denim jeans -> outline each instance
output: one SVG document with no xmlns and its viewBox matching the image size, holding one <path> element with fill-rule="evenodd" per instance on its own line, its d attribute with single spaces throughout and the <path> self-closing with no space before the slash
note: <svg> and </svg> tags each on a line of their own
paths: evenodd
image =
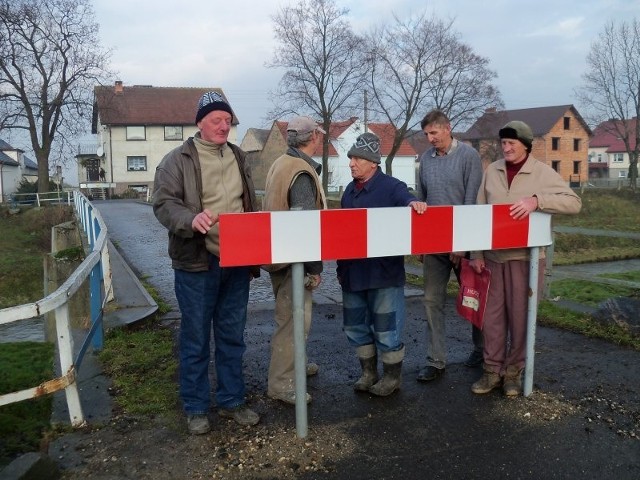
<svg viewBox="0 0 640 480">
<path fill-rule="evenodd" d="M 245 403 L 245 389 L 242 365 L 245 350 L 244 333 L 249 292 L 250 273 L 248 267 L 220 268 L 218 256 L 209 254 L 209 270 L 205 272 L 189 272 L 182 270 L 175 270 L 175 291 L 182 317 L 179 336 L 180 384 L 180 394 L 185 412 L 189 414 L 198 414 L 207 413 L 211 404 L 211 389 L 208 370 L 210 361 L 210 341 L 212 328 L 215 348 L 215 367 L 217 380 L 216 395 L 216 406 L 223 408 L 231 408 Z"/>
<path fill-rule="evenodd" d="M 404 294 L 404 287 L 390 287 L 354 292 L 343 291 L 343 313 L 344 331 L 351 346 L 358 347 L 375 343 L 377 349 L 381 352 L 399 351 L 403 346 L 401 338 L 405 315 Z"/>
</svg>

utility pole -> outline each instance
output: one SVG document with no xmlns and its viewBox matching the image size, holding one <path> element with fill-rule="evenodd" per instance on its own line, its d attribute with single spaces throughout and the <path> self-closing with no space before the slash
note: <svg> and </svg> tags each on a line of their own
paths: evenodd
<svg viewBox="0 0 640 480">
<path fill-rule="evenodd" d="M 368 92 L 365 88 L 364 93 L 364 132 L 368 132 Z"/>
</svg>

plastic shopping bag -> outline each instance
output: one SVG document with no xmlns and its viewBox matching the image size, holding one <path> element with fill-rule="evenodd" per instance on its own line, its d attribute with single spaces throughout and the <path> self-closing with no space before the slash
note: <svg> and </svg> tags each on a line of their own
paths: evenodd
<svg viewBox="0 0 640 480">
<path fill-rule="evenodd" d="M 457 312 L 464 318 L 478 328 L 482 328 L 485 308 L 487 300 L 491 274 L 490 270 L 485 268 L 480 274 L 476 273 L 469 265 L 469 260 L 461 258 L 460 283 L 460 287 L 456 303 Z"/>
</svg>

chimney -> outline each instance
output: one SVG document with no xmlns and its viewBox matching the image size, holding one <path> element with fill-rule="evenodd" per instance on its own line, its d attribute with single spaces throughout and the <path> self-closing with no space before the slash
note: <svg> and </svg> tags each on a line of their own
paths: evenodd
<svg viewBox="0 0 640 480">
<path fill-rule="evenodd" d="M 118 80 L 119 81 L 115 81 L 115 94 L 118 95 L 122 94 L 123 92 L 123 82 Z"/>
</svg>

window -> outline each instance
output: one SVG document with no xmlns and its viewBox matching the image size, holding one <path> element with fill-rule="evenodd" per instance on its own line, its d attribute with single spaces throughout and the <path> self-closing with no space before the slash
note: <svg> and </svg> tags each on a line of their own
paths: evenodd
<svg viewBox="0 0 640 480">
<path fill-rule="evenodd" d="M 183 140 L 183 126 L 164 126 L 164 140 L 167 141 L 179 140 Z"/>
<path fill-rule="evenodd" d="M 127 141 L 133 141 L 146 140 L 146 133 L 145 126 L 126 126 L 126 137 Z"/>
<path fill-rule="evenodd" d="M 570 128 L 570 122 L 571 118 L 569 117 L 564 117 L 564 128 L 565 130 L 569 130 Z"/>
<path fill-rule="evenodd" d="M 147 161 L 146 156 L 127 156 L 127 171 L 147 171 Z"/>
<path fill-rule="evenodd" d="M 624 159 L 624 154 L 622 153 L 617 153 L 613 154 L 613 162 L 616 163 L 622 163 Z"/>
<path fill-rule="evenodd" d="M 559 150 L 560 138 L 558 137 L 552 137 L 552 150 L 556 151 Z"/>
<path fill-rule="evenodd" d="M 620 170 L 618 173 L 618 177 L 621 178 L 627 178 L 627 171 L 625 170 Z"/>
<path fill-rule="evenodd" d="M 573 150 L 575 151 L 579 151 L 580 149 L 580 139 L 574 138 L 573 145 Z"/>
<path fill-rule="evenodd" d="M 557 160 L 553 160 L 551 165 L 553 169 L 557 172 L 559 172 L 560 163 L 561 162 Z"/>
<path fill-rule="evenodd" d="M 597 155 L 598 161 L 600 163 L 602 163 L 602 153 L 598 153 L 598 157 Z"/>
<path fill-rule="evenodd" d="M 144 184 L 129 184 L 127 188 L 130 190 L 133 190 L 139 193 L 146 194 L 148 189 L 148 185 Z"/>
<path fill-rule="evenodd" d="M 580 167 L 581 161 L 574 161 L 573 164 L 573 174 L 580 174 Z"/>
</svg>

